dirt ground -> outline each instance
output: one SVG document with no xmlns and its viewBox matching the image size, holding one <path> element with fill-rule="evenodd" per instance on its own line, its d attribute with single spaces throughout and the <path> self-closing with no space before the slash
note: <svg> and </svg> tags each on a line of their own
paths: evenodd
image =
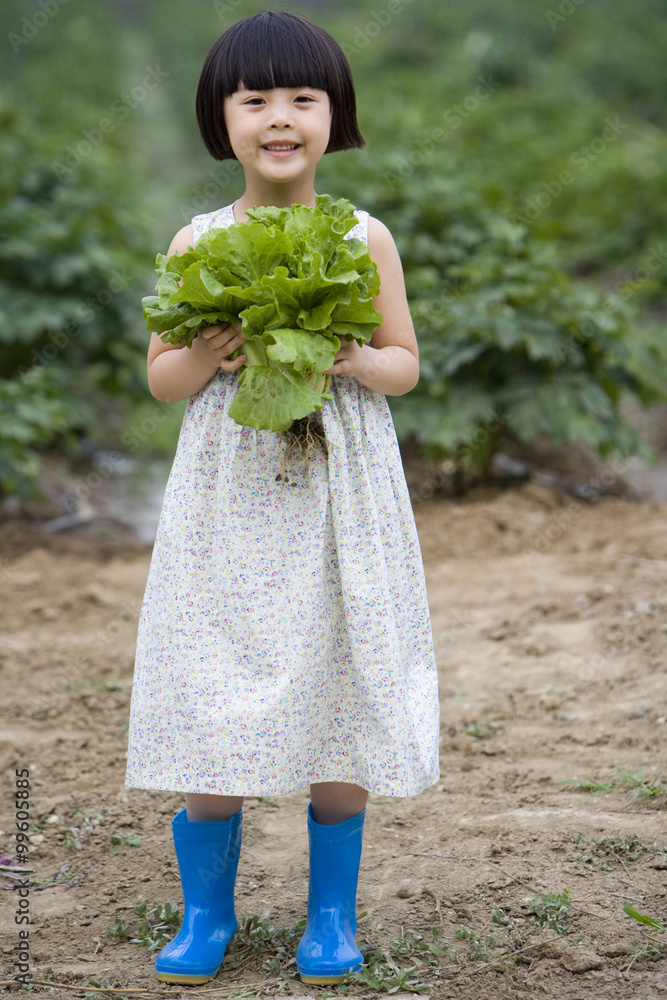
<svg viewBox="0 0 667 1000">
<path fill-rule="evenodd" d="M 418 965 L 414 977 L 435 998 L 551 997 L 560 1000 L 646 1000 L 667 995 L 667 965 L 655 949 L 636 959 L 652 930 L 624 914 L 625 903 L 664 923 L 667 913 L 667 810 L 665 742 L 667 709 L 667 505 L 649 500 L 633 502 L 602 493 L 587 501 L 533 482 L 474 491 L 459 499 L 431 494 L 423 469 L 409 474 L 422 549 L 441 684 L 441 781 L 410 800 L 370 795 L 358 892 L 359 946 L 371 950 L 420 933 L 430 943 L 434 927 L 451 946 L 436 966 Z M 236 969 L 227 957 L 215 982 L 191 988 L 159 984 L 153 977 L 154 953 L 106 932 L 120 918 L 136 933 L 138 904 L 183 904 L 169 821 L 184 802 L 179 794 L 129 789 L 123 785 L 136 627 L 150 560 L 149 546 L 95 535 L 95 526 L 49 536 L 25 522 L 0 524 L 1 702 L 2 811 L 0 828 L 0 936 L 3 982 L 13 974 L 18 938 L 13 803 L 15 769 L 30 768 L 31 978 L 59 984 L 49 995 L 77 998 L 93 979 L 123 992 L 105 995 L 220 996 L 236 991 L 259 995 L 323 996 L 336 991 L 302 985 L 287 954 L 269 967 L 272 951 L 246 957 Z M 307 788 L 272 800 L 246 799 L 236 912 L 286 929 L 305 917 L 308 852 L 306 821 Z M 540 929 L 534 898 L 571 892 L 562 932 Z M 564 781 L 594 779 L 609 789 L 597 795 Z M 369 990 L 350 986 L 350 995 L 382 995 Z"/>
</svg>

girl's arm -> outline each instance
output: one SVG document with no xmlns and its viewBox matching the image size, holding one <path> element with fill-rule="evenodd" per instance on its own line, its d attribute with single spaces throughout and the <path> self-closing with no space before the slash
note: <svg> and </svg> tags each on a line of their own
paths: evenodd
<svg viewBox="0 0 667 1000">
<path fill-rule="evenodd" d="M 152 332 L 148 350 L 147 362 L 149 390 L 154 397 L 164 402 L 173 403 L 192 396 L 206 385 L 221 366 L 228 371 L 234 371 L 244 363 L 243 356 L 231 363 L 223 360 L 240 345 L 240 324 L 223 324 L 200 331 L 195 338 L 190 349 L 184 349 L 186 345 L 165 343 L 158 334 Z M 194 245 L 193 225 L 189 224 L 176 234 L 168 250 L 167 256 L 183 253 Z"/>
<path fill-rule="evenodd" d="M 377 267 L 381 285 L 379 295 L 373 300 L 374 307 L 383 315 L 383 322 L 375 331 L 370 343 L 360 347 L 355 341 L 348 342 L 337 352 L 335 364 L 328 374 L 348 374 L 373 391 L 387 395 L 402 395 L 412 390 L 419 380 L 419 353 L 413 324 L 408 305 L 401 261 L 394 239 L 386 226 L 374 217 L 368 217 L 368 246 L 370 255 Z"/>
</svg>

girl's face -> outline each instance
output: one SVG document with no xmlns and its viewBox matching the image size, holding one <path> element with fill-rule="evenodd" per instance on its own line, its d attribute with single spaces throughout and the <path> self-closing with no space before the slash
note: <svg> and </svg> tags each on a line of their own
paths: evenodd
<svg viewBox="0 0 667 1000">
<path fill-rule="evenodd" d="M 294 181 L 314 172 L 317 163 L 324 153 L 329 141 L 331 122 L 331 108 L 327 92 L 304 86 L 297 88 L 277 88 L 261 91 L 240 89 L 225 99 L 224 116 L 231 146 L 245 172 L 267 181 L 279 183 Z"/>
</svg>

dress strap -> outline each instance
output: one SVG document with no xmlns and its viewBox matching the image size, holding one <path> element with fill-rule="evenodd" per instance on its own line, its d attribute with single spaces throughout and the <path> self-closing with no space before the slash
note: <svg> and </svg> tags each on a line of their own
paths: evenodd
<svg viewBox="0 0 667 1000">
<path fill-rule="evenodd" d="M 355 238 L 361 240 L 367 244 L 368 242 L 368 225 L 369 213 L 365 211 L 355 209 L 354 213 L 359 222 L 346 234 L 345 239 Z"/>
<path fill-rule="evenodd" d="M 211 228 L 226 228 L 234 222 L 233 207 L 233 203 L 212 212 L 196 216 L 192 218 L 193 234 L 193 238 L 195 246 L 201 236 Z"/>
</svg>

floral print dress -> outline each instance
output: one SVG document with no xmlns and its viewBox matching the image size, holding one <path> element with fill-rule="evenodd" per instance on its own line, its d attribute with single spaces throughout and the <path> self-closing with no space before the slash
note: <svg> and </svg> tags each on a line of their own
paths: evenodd
<svg viewBox="0 0 667 1000">
<path fill-rule="evenodd" d="M 138 630 L 129 730 L 126 786 L 160 790 L 252 796 L 287 793 L 317 781 L 351 782 L 382 796 L 415 796 L 439 780 L 439 714 L 438 683 L 421 550 L 396 435 L 386 397 L 341 374 L 331 376 L 331 395 L 321 412 L 328 448 L 288 467 L 286 484 L 278 481 L 283 443 L 276 433 L 240 425 L 228 416 L 240 373 L 220 371 L 188 401 L 158 526 Z M 231 225 L 235 220 L 231 205 L 193 219 L 195 243 L 209 228 Z M 367 241 L 368 213 L 357 211 L 358 224 L 347 234 Z"/>
</svg>

